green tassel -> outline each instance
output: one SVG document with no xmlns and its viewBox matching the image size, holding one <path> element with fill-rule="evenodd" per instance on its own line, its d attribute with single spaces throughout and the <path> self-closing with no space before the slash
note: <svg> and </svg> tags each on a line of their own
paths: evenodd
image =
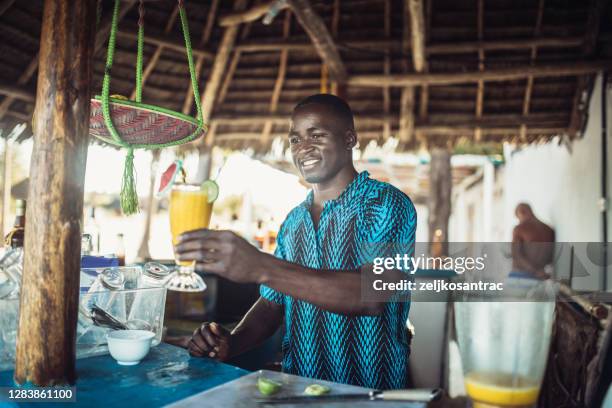
<svg viewBox="0 0 612 408">
<path fill-rule="evenodd" d="M 120 196 L 120 201 L 122 210 L 125 215 L 131 215 L 136 213 L 139 211 L 138 204 L 138 197 L 136 189 L 136 178 L 133 160 L 134 160 L 134 153 L 132 148 L 129 148 L 126 156 Z"/>
</svg>

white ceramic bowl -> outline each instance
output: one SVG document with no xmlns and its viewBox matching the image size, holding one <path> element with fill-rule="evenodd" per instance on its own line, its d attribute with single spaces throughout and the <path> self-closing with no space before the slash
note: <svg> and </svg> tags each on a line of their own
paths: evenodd
<svg viewBox="0 0 612 408">
<path fill-rule="evenodd" d="M 154 332 L 143 330 L 120 330 L 107 333 L 107 341 L 110 354 L 120 365 L 136 365 L 148 354 L 152 340 L 155 336 Z"/>
</svg>

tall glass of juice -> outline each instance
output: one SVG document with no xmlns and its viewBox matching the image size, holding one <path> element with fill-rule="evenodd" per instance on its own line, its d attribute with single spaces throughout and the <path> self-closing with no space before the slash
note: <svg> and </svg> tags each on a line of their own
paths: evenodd
<svg viewBox="0 0 612 408">
<path fill-rule="evenodd" d="M 208 191 L 199 185 L 183 184 L 175 184 L 172 189 L 170 196 L 169 209 L 172 240 L 173 245 L 177 245 L 179 235 L 186 232 L 210 227 L 209 226 L 213 205 L 215 197 L 209 197 Z M 195 261 L 177 261 L 177 269 L 170 277 L 166 286 L 172 290 L 188 292 L 194 292 L 206 290 L 206 285 L 203 280 L 195 271 Z"/>
</svg>

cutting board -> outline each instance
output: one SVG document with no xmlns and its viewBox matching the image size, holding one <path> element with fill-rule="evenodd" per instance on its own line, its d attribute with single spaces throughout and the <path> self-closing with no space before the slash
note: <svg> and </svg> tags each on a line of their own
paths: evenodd
<svg viewBox="0 0 612 408">
<path fill-rule="evenodd" d="M 168 406 L 172 408 L 229 407 L 243 408 L 288 407 L 312 408 L 319 407 L 340 407 L 361 408 L 372 407 L 395 408 L 426 408 L 424 403 L 414 403 L 379 401 L 358 401 L 352 400 L 344 402 L 328 402 L 301 404 L 268 405 L 256 403 L 255 399 L 262 397 L 256 386 L 258 377 L 263 376 L 283 384 L 281 391 L 274 396 L 276 397 L 294 395 L 301 395 L 307 386 L 314 383 L 328 385 L 331 389 L 331 394 L 357 393 L 368 393 L 370 389 L 354 386 L 318 380 L 287 374 L 265 370 L 260 370 L 174 403 Z"/>
</svg>

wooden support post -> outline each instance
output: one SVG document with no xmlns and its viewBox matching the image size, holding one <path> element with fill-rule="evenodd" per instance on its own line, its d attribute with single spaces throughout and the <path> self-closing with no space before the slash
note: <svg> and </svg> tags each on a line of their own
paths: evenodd
<svg viewBox="0 0 612 408">
<path fill-rule="evenodd" d="M 400 115 L 399 134 L 399 138 L 402 143 L 406 143 L 411 141 L 414 134 L 414 128 L 415 124 L 414 117 L 414 87 L 407 87 L 402 89 L 400 105 Z"/>
<path fill-rule="evenodd" d="M 430 189 L 428 199 L 428 238 L 430 245 L 430 252 L 433 248 L 433 243 L 441 242 L 441 253 L 436 255 L 444 255 L 448 253 L 448 223 L 451 211 L 451 198 L 452 184 L 451 161 L 451 153 L 447 148 L 435 147 L 429 151 L 431 156 L 430 165 Z"/>
<path fill-rule="evenodd" d="M 160 149 L 152 150 L 152 154 L 150 166 L 150 173 L 149 186 L 146 210 L 143 236 L 141 240 L 141 243 L 137 252 L 137 259 L 140 261 L 147 261 L 151 259 L 149 247 L 149 242 L 152 219 L 157 210 L 157 202 L 155 198 L 155 191 L 156 171 L 160 156 L 161 151 Z"/>
<path fill-rule="evenodd" d="M 338 82 L 339 93 L 341 86 L 343 89 L 347 76 L 347 71 L 338 51 L 335 43 L 331 35 L 320 16 L 314 10 L 308 0 L 287 0 L 297 19 L 310 38 L 317 52 L 323 61 L 327 66 L 332 79 Z"/>
<path fill-rule="evenodd" d="M 477 84 L 477 91 L 475 107 L 475 114 L 478 119 L 482 117 L 484 101 L 484 80 L 479 80 Z M 477 21 L 477 29 L 479 42 L 484 40 L 484 0 L 478 0 Z M 478 52 L 478 65 L 479 71 L 484 71 L 484 66 L 485 52 L 481 47 Z M 482 133 L 480 128 L 477 127 L 474 134 L 474 139 L 476 143 L 480 142 Z"/>
<path fill-rule="evenodd" d="M 390 40 L 391 36 L 391 0 L 385 0 L 384 7 L 384 27 L 385 37 Z M 386 117 L 390 114 L 391 98 L 389 87 L 383 87 L 383 111 Z M 389 50 L 386 50 L 384 59 L 383 74 L 388 76 L 391 72 L 391 59 Z M 390 121 L 386 121 L 383 125 L 383 141 L 388 140 L 391 136 L 391 126 Z"/>
<path fill-rule="evenodd" d="M 81 223 L 83 212 L 84 179 L 89 138 L 90 88 L 92 81 L 92 69 L 96 13 L 96 1 L 45 0 L 43 11 L 38 82 L 34 124 L 34 141 L 28 198 L 24 267 L 16 358 L 15 381 L 21 384 L 29 381 L 39 386 L 73 384 L 76 379 L 75 365 L 76 355 L 76 328 L 78 309 L 81 236 Z"/>
<path fill-rule="evenodd" d="M 2 200 L 2 221 L 0 225 L 0 235 L 1 233 L 3 238 L 8 231 L 10 224 L 10 206 L 12 182 L 12 156 L 11 141 L 7 135 L 4 139 L 3 169 L 2 185 L 3 189 Z"/>
</svg>

